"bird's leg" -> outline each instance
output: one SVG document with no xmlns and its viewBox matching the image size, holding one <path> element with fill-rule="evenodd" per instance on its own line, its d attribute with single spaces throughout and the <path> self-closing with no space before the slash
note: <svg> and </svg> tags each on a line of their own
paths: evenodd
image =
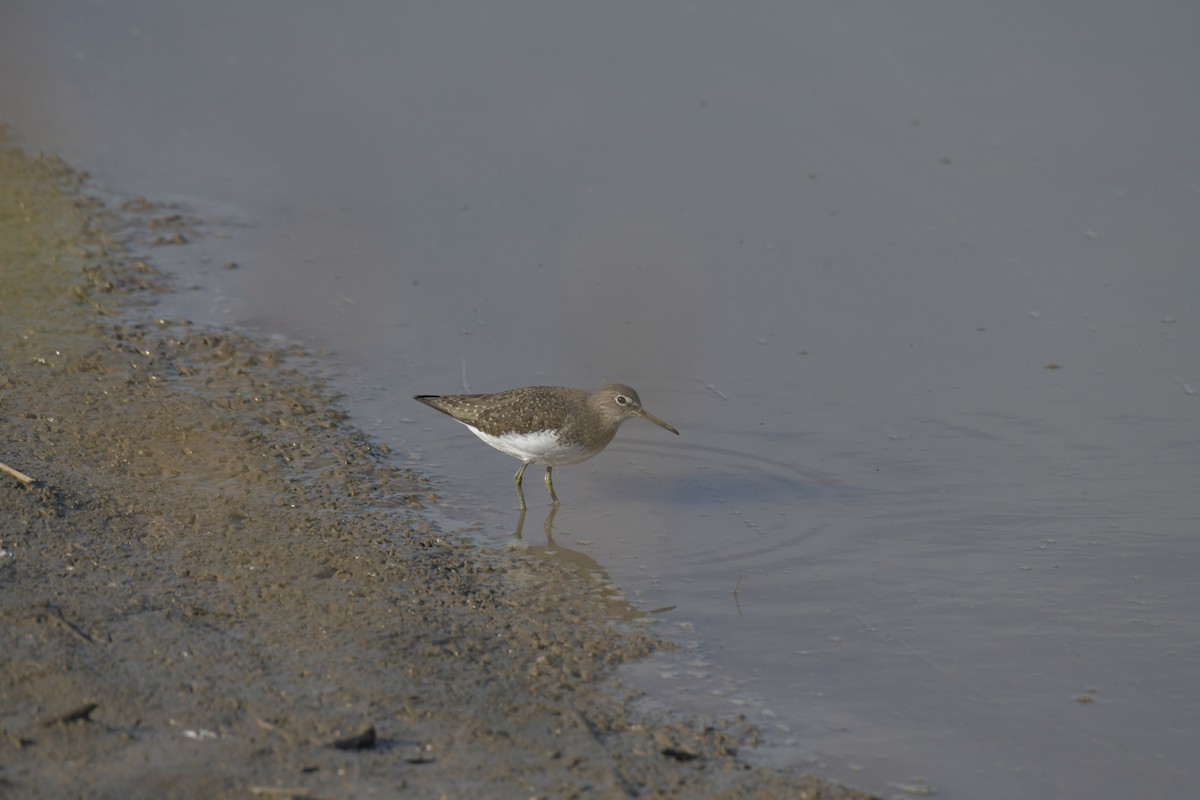
<svg viewBox="0 0 1200 800">
<path fill-rule="evenodd" d="M 545 483 L 552 499 L 553 506 L 557 506 L 560 504 L 553 487 L 551 471 L 552 467 L 548 465 L 546 470 L 545 479 Z"/>
<path fill-rule="evenodd" d="M 521 466 L 516 473 L 514 477 L 514 482 L 518 496 L 520 509 L 523 511 L 526 509 L 526 505 L 522 489 L 522 483 L 523 473 L 529 462 L 523 462 Z"/>
</svg>

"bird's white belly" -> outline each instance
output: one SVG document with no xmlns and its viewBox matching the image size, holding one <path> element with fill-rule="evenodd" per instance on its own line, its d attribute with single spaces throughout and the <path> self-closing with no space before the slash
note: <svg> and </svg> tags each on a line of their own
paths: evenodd
<svg viewBox="0 0 1200 800">
<path fill-rule="evenodd" d="M 555 431 L 544 431 L 533 433 L 507 433 L 500 436 L 493 436 L 467 424 L 466 426 L 479 438 L 494 448 L 525 462 L 545 464 L 550 466 L 577 463 L 589 458 L 596 453 L 577 445 L 561 443 Z"/>
</svg>

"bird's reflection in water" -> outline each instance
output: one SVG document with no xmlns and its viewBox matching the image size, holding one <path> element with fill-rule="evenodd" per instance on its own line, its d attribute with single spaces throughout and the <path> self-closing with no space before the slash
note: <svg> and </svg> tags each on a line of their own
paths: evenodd
<svg viewBox="0 0 1200 800">
<path fill-rule="evenodd" d="M 553 522 L 559 507 L 553 505 L 543 524 L 546 541 L 544 545 L 526 544 L 523 539 L 523 530 L 526 514 L 525 510 L 520 510 L 513 538 L 521 542 L 523 552 L 556 562 L 572 574 L 576 575 L 606 606 L 611 616 L 623 620 L 633 620 L 643 617 L 647 614 L 625 600 L 607 572 L 596 560 L 586 553 L 563 546 L 555 541 L 553 534 Z"/>
<path fill-rule="evenodd" d="M 548 514 L 543 524 L 543 528 L 549 546 L 555 546 L 553 539 L 552 531 L 553 521 L 560 507 L 557 505 L 552 505 Z M 517 523 L 514 533 L 514 538 L 518 540 L 523 540 L 523 530 L 526 514 L 526 508 L 521 508 L 519 512 Z"/>
</svg>

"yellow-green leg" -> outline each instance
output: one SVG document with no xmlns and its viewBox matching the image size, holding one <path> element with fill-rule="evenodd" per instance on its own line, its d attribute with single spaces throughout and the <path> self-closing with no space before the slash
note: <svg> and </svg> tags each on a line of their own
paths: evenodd
<svg viewBox="0 0 1200 800">
<path fill-rule="evenodd" d="M 523 462 L 521 466 L 516 473 L 514 477 L 514 482 L 519 500 L 519 506 L 522 511 L 526 510 L 526 505 L 522 489 L 522 483 L 523 473 L 529 462 Z"/>
<path fill-rule="evenodd" d="M 557 506 L 560 504 L 553 487 L 551 472 L 552 468 L 551 466 L 547 466 L 546 472 L 544 480 L 552 499 L 553 506 Z"/>
</svg>

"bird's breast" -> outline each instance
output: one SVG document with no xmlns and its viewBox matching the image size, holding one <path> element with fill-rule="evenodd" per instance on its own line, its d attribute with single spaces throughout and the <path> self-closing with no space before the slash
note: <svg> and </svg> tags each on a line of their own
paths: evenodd
<svg viewBox="0 0 1200 800">
<path fill-rule="evenodd" d="M 576 463 L 583 461 L 595 455 L 597 451 L 576 442 L 561 441 L 557 431 L 549 430 L 527 433 L 510 432 L 499 435 L 492 435 L 468 424 L 467 427 L 479 438 L 494 448 L 509 455 L 527 462 L 544 464 L 552 466 Z"/>
</svg>

